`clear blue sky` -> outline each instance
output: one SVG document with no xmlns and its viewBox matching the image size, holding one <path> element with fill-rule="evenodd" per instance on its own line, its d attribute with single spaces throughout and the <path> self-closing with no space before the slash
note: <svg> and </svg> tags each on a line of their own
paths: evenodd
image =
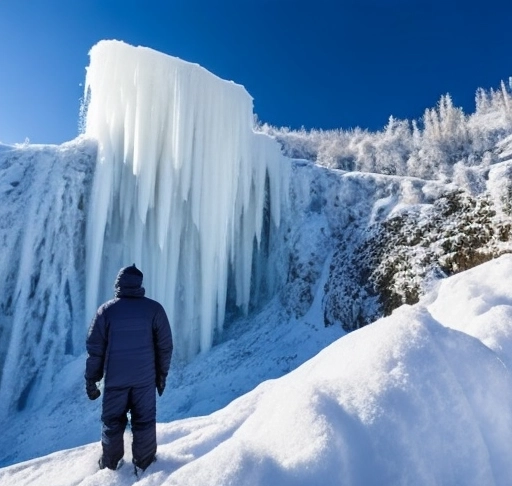
<svg viewBox="0 0 512 486">
<path fill-rule="evenodd" d="M 254 99 L 255 111 L 261 120 L 277 126 L 316 128 L 349 128 L 357 126 L 374 130 L 384 126 L 390 115 L 400 118 L 420 118 L 427 107 L 434 106 L 442 94 L 449 92 L 457 105 L 470 112 L 474 109 L 474 93 L 478 87 L 495 87 L 512 75 L 512 45 L 509 33 L 512 25 L 512 1 L 395 0 L 127 0 L 0 0 L 0 141 L 5 143 L 22 142 L 27 136 L 32 143 L 60 143 L 73 139 L 78 134 L 78 115 L 89 50 L 100 39 L 118 39 L 134 45 L 143 45 L 201 65 L 220 77 L 244 85 Z"/>
</svg>

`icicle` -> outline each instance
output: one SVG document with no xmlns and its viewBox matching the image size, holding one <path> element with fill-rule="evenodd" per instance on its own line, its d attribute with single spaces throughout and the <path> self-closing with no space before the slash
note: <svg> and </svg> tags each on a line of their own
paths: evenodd
<svg viewBox="0 0 512 486">
<path fill-rule="evenodd" d="M 170 315 L 178 351 L 182 356 L 190 357 L 211 347 L 214 333 L 222 329 L 224 319 L 230 268 L 234 269 L 236 303 L 246 311 L 249 306 L 254 245 L 260 242 L 264 212 L 266 179 L 270 180 L 272 222 L 279 224 L 282 203 L 287 204 L 288 167 L 275 141 L 252 131 L 252 100 L 243 87 L 220 79 L 199 66 L 141 47 L 133 47 L 118 41 L 102 41 L 92 48 L 85 86 L 89 102 L 86 121 L 86 135 L 96 138 L 100 146 L 87 233 L 87 312 L 91 316 L 99 302 L 109 297 L 117 268 L 130 262 L 137 262 L 145 273 L 144 282 L 148 295 L 160 300 Z"/>
</svg>

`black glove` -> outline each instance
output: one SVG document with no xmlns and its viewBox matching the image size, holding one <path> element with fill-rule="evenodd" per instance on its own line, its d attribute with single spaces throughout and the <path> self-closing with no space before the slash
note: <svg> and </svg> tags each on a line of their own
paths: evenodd
<svg viewBox="0 0 512 486">
<path fill-rule="evenodd" d="M 86 389 L 87 395 L 90 400 L 96 400 L 101 394 L 101 393 L 97 386 L 95 382 L 91 380 L 87 380 L 86 383 Z"/>
<path fill-rule="evenodd" d="M 157 376 L 156 381 L 156 386 L 159 396 L 162 396 L 163 393 L 166 385 L 166 377 L 164 376 Z"/>
</svg>

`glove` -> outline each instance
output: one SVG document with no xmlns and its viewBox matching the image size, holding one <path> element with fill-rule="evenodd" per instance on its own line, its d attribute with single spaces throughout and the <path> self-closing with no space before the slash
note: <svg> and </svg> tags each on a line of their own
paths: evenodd
<svg viewBox="0 0 512 486">
<path fill-rule="evenodd" d="M 91 380 L 87 380 L 86 383 L 86 389 L 87 395 L 90 400 L 96 400 L 101 394 L 101 393 L 97 386 L 95 382 Z"/>
<path fill-rule="evenodd" d="M 159 396 L 162 396 L 163 393 L 166 385 L 166 377 L 164 376 L 157 376 L 156 381 L 156 386 Z"/>
</svg>

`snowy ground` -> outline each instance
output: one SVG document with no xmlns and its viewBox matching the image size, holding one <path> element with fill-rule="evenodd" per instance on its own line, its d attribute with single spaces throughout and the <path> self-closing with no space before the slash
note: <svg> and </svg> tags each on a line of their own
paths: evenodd
<svg viewBox="0 0 512 486">
<path fill-rule="evenodd" d="M 182 418 L 208 414 L 218 410 L 264 381 L 282 376 L 313 356 L 344 333 L 339 327 L 324 328 L 321 303 L 323 286 L 328 265 L 317 287 L 317 296 L 309 312 L 302 319 L 297 320 L 286 315 L 276 298 L 255 318 L 238 321 L 225 331 L 222 343 L 214 347 L 210 352 L 200 355 L 189 364 L 173 362 L 167 390 L 163 397 L 158 399 L 158 420 L 164 422 Z M 13 415 L 1 425 L 4 431 L 0 440 L 0 465 L 5 466 L 67 448 L 74 447 L 98 440 L 100 435 L 100 400 L 90 403 L 85 394 L 83 376 L 86 355 L 82 355 L 77 359 L 72 360 L 56 375 L 54 392 L 47 396 L 43 405 L 37 409 L 31 408 Z M 33 435 L 35 429 L 44 440 L 33 441 Z"/>
<path fill-rule="evenodd" d="M 75 310 L 82 308 L 84 276 L 83 252 L 80 247 L 84 232 L 75 232 L 68 237 L 61 227 L 66 221 L 69 228 L 78 228 L 73 218 L 64 220 L 55 209 L 57 203 L 61 204 L 60 192 L 54 191 L 62 179 L 76 180 L 76 172 L 84 177 L 91 172 L 94 162 L 95 146 L 86 139 L 77 139 L 64 147 L 32 146 L 5 149 L 0 181 L 4 183 L 4 200 L 13 202 L 0 208 L 0 240 L 4 242 L 6 250 L 0 258 L 0 267 L 7 276 L 3 285 L 0 318 L 0 348 L 8 366 L 1 363 L 5 377 L 4 395 L 11 404 L 0 409 L 0 468 L 64 449 L 80 446 L 98 440 L 100 427 L 100 402 L 90 403 L 85 396 L 83 377 L 86 356 L 82 354 L 87 320 Z M 328 277 L 334 243 L 333 233 L 347 228 L 348 221 L 355 219 L 363 226 L 375 200 L 385 197 L 394 187 L 385 176 L 347 176 L 303 162 L 293 165 L 293 211 L 287 224 L 282 226 L 296 257 L 295 280 L 290 278 L 285 292 L 263 307 L 259 314 L 232 323 L 223 333 L 222 342 L 187 365 L 173 361 L 168 392 L 159 400 L 158 420 L 163 422 L 213 413 L 266 380 L 279 377 L 296 368 L 345 333 L 340 326 L 324 328 L 324 286 Z M 87 197 L 87 186 L 78 179 L 79 188 L 61 192 L 76 199 L 69 207 L 78 209 L 87 205 L 76 202 Z M 285 273 L 289 257 L 285 248 L 274 259 L 273 265 Z M 48 295 L 61 299 L 47 312 L 44 307 Z M 72 299 L 68 299 L 65 282 L 73 283 Z M 41 375 L 46 378 L 38 388 L 30 385 Z M 33 441 L 34 429 L 44 440 Z M 70 307 L 68 315 L 57 311 Z M 28 263 L 23 260 L 27 255 L 32 256 Z"/>
<path fill-rule="evenodd" d="M 512 256 L 505 256 L 445 280 L 416 306 L 403 306 L 391 316 L 337 340 L 303 365 L 281 378 L 267 381 L 214 414 L 158 424 L 158 460 L 138 483 L 142 485 L 314 485 L 425 484 L 506 485 L 512 476 L 512 375 Z M 0 485 L 131 485 L 136 480 L 128 463 L 117 472 L 96 470 L 100 446 L 95 443 L 0 469 Z M 43 428 L 38 433 L 38 441 L 53 440 Z M 130 436 L 127 432 L 125 461 L 130 462 Z M 267 340 L 277 348 L 283 336 Z M 205 359 L 203 373 L 210 369 L 212 362 Z M 230 352 L 227 342 L 219 357 Z M 179 391 L 171 390 L 169 395 L 179 395 Z"/>
</svg>

